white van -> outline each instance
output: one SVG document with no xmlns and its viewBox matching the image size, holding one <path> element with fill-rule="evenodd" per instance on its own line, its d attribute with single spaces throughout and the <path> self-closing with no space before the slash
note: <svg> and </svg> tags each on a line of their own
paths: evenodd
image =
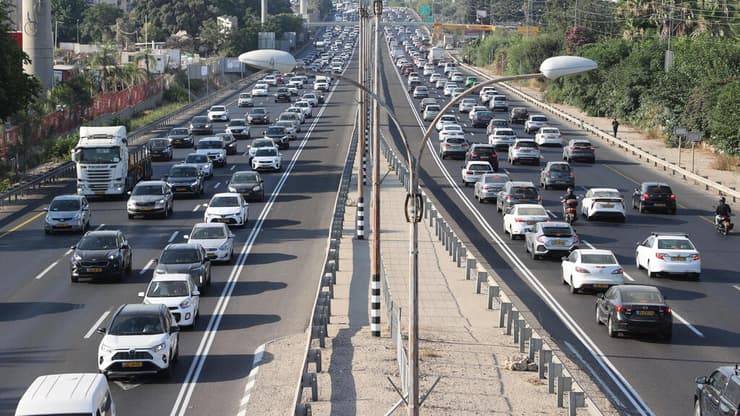
<svg viewBox="0 0 740 416">
<path fill-rule="evenodd" d="M 72 415 L 115 416 L 116 412 L 107 381 L 104 375 L 95 373 L 77 373 L 73 374 L 66 374 L 46 375 L 36 378 L 23 395 L 16 409 L 15 416 Z"/>
</svg>

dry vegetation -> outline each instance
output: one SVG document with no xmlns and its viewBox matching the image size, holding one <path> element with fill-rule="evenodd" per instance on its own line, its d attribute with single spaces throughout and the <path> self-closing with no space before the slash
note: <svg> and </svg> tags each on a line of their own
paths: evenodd
<svg viewBox="0 0 740 416">
<path fill-rule="evenodd" d="M 716 154 L 713 159 L 711 164 L 711 168 L 723 171 L 737 171 L 740 166 L 740 158 L 721 154 Z"/>
</svg>

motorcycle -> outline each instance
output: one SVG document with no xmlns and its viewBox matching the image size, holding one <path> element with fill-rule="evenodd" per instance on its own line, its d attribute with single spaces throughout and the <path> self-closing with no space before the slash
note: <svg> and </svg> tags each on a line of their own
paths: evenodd
<svg viewBox="0 0 740 416">
<path fill-rule="evenodd" d="M 731 220 L 731 216 L 717 216 L 715 219 L 716 229 L 719 233 L 725 236 L 735 227 Z"/>
<path fill-rule="evenodd" d="M 563 217 L 566 222 L 570 224 L 574 223 L 577 219 L 577 215 L 578 199 L 570 199 L 566 200 L 562 197 L 559 199 L 562 201 L 563 211 Z"/>
</svg>

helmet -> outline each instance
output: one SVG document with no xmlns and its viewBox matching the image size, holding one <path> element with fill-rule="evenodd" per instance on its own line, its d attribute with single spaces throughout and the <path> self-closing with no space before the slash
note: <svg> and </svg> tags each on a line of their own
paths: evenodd
<svg viewBox="0 0 740 416">
<path fill-rule="evenodd" d="M 568 187 L 567 189 L 567 193 L 570 194 L 574 193 L 573 192 L 573 188 L 572 187 Z"/>
<path fill-rule="evenodd" d="M 724 198 L 723 196 L 719 198 L 719 202 L 720 204 L 724 204 L 726 200 L 725 201 L 725 196 Z"/>
</svg>

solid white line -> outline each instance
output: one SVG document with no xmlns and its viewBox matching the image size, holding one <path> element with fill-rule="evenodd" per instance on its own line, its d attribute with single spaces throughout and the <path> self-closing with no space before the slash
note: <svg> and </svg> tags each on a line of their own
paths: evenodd
<svg viewBox="0 0 740 416">
<path fill-rule="evenodd" d="M 680 322 L 687 326 L 690 330 L 700 337 L 705 338 L 704 334 L 697 329 L 685 319 L 681 316 L 672 308 L 672 315 L 677 318 Z"/>
<path fill-rule="evenodd" d="M 733 285 L 733 286 L 736 290 L 740 291 L 740 285 Z"/>
<path fill-rule="evenodd" d="M 171 236 L 168 240 L 168 243 L 172 243 L 175 239 L 179 232 L 180 231 L 174 231 Z"/>
<path fill-rule="evenodd" d="M 65 256 L 70 254 L 74 251 L 72 249 L 68 249 L 64 254 Z"/>
<path fill-rule="evenodd" d="M 153 265 L 154 261 L 154 259 L 150 259 L 148 263 L 140 270 L 139 274 L 142 275 L 146 273 L 149 268 Z"/>
<path fill-rule="evenodd" d="M 233 171 L 236 167 L 236 165 L 232 165 L 230 169 L 230 171 Z"/>
<path fill-rule="evenodd" d="M 100 317 L 93 325 L 87 333 L 85 334 L 84 339 L 89 339 L 106 318 L 110 313 L 110 310 L 106 310 Z"/>
<path fill-rule="evenodd" d="M 553 212 L 551 210 L 547 210 L 548 215 L 552 218 L 557 218 L 557 215 Z"/>
<path fill-rule="evenodd" d="M 247 378 L 247 382 L 245 387 L 244 394 L 240 403 L 240 409 L 236 416 L 245 416 L 248 403 L 251 396 L 251 391 L 256 384 L 256 378 L 263 357 L 266 344 L 261 344 L 255 351 L 252 368 Z"/>
<path fill-rule="evenodd" d="M 39 280 L 43 278 L 43 276 L 56 266 L 59 262 L 59 260 L 56 260 L 47 267 L 37 275 L 35 277 L 36 280 Z"/>
<path fill-rule="evenodd" d="M 217 182 L 214 186 L 214 189 L 216 189 L 220 186 L 221 182 Z"/>
<path fill-rule="evenodd" d="M 103 229 L 101 228 L 105 227 L 105 224 L 100 224 L 95 230 L 97 231 Z"/>
</svg>

